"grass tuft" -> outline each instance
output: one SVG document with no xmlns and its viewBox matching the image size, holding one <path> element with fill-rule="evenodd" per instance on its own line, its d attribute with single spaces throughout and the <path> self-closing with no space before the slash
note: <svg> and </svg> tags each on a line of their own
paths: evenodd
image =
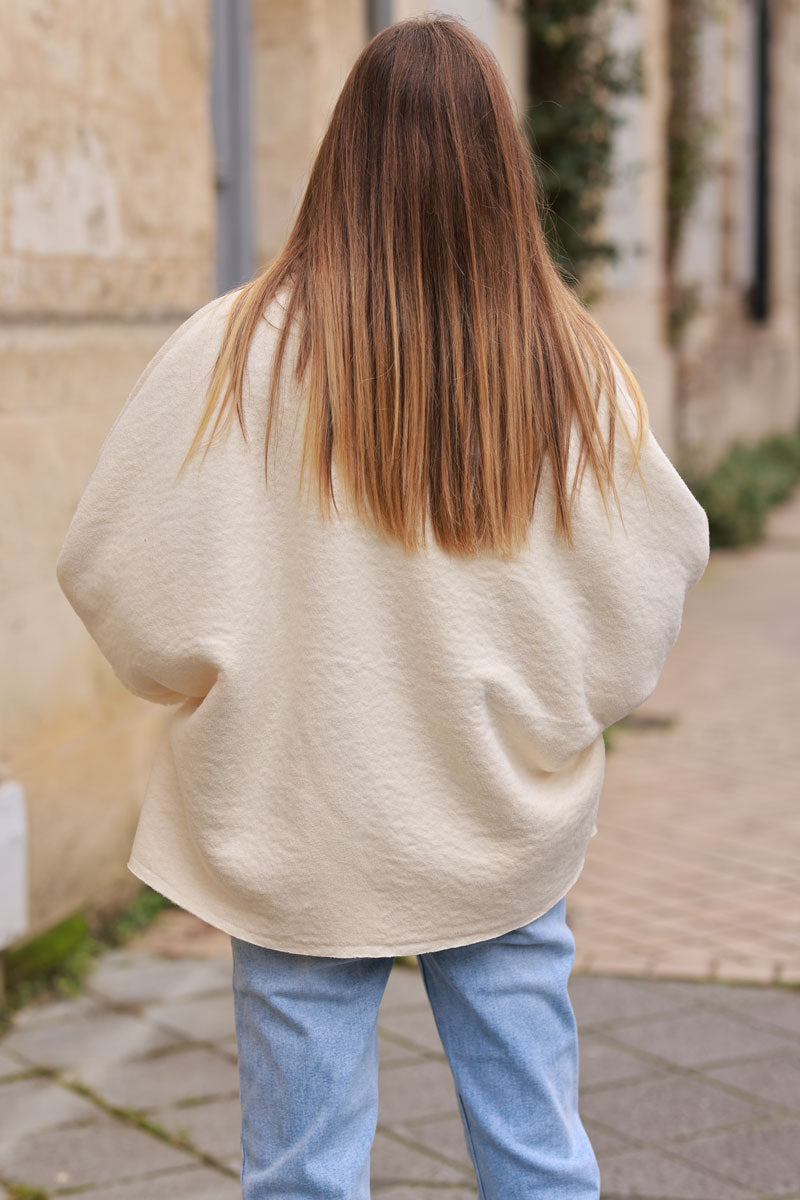
<svg viewBox="0 0 800 1200">
<path fill-rule="evenodd" d="M 123 945 L 131 936 L 148 925 L 161 910 L 173 906 L 171 901 L 144 885 L 125 909 L 108 918 L 96 920 L 93 928 L 86 913 L 81 909 L 42 934 L 17 947 L 6 950 L 4 956 L 4 974 L 5 992 L 0 1010 L 0 1030 L 8 1027 L 13 1013 L 35 999 L 53 999 L 80 993 L 87 975 L 95 962 L 106 950 Z"/>
</svg>

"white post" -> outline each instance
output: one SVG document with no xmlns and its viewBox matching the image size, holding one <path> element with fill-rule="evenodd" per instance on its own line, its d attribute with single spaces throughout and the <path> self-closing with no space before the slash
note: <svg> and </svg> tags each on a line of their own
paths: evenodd
<svg viewBox="0 0 800 1200">
<path fill-rule="evenodd" d="M 24 790 L 20 782 L 13 780 L 0 781 L 0 951 L 26 932 L 28 928 L 28 829 Z"/>
</svg>

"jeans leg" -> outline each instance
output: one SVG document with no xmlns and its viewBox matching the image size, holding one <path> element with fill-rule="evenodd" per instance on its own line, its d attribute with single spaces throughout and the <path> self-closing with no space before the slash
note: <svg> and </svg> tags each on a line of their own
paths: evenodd
<svg viewBox="0 0 800 1200">
<path fill-rule="evenodd" d="M 377 1122 L 378 1096 L 377 1012 L 393 963 L 393 958 L 344 959 L 296 954 L 268 949 L 232 937 L 233 985 L 242 1115 L 242 1200 L 369 1200 L 370 1153 Z"/>
<path fill-rule="evenodd" d="M 417 956 L 443 1046 L 454 1078 L 467 1144 L 476 1172 L 481 1200 L 598 1200 L 600 1190 L 599 1166 L 578 1112 L 578 1052 L 577 1025 L 566 986 L 576 952 L 574 938 L 565 918 L 565 896 L 548 911 L 527 925 L 488 940 Z"/>
</svg>

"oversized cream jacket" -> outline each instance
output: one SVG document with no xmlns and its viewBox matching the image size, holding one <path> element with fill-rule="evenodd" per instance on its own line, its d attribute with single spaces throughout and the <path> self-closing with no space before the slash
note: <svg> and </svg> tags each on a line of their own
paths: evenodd
<svg viewBox="0 0 800 1200">
<path fill-rule="evenodd" d="M 580 874 L 596 820 L 605 764 L 603 731 L 651 694 L 681 626 L 685 597 L 709 560 L 707 517 L 650 432 L 642 461 L 647 493 L 630 470 L 631 454 L 619 423 L 616 450 L 624 529 L 613 504 L 607 517 L 591 470 L 587 470 L 575 511 L 574 549 L 555 537 L 549 475 L 545 472 L 527 547 L 514 561 L 449 557 L 430 537 L 427 550 L 411 554 L 366 528 L 348 512 L 338 486 L 340 517 L 329 523 L 297 491 L 304 397 L 286 367 L 266 486 L 264 479 L 265 394 L 282 308 L 280 295 L 262 321 L 250 354 L 245 441 L 238 424 L 173 482 L 200 417 L 231 294 L 203 306 L 173 334 L 145 369 L 105 438 L 60 550 L 55 571 L 62 590 L 122 683 L 137 696 L 171 707 L 156 751 L 128 864 L 135 876 L 229 935 L 279 950 L 340 957 L 416 954 L 496 936 L 538 917 L 564 895 Z"/>
</svg>

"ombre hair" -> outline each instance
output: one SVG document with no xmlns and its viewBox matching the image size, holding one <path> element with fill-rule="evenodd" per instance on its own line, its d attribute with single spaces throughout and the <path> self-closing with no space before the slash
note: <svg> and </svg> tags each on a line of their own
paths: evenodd
<svg viewBox="0 0 800 1200">
<path fill-rule="evenodd" d="M 274 262 L 234 294 L 198 429 L 180 471 L 194 453 L 218 405 L 215 430 L 236 411 L 244 436 L 243 393 L 249 345 L 275 295 L 288 288 L 285 318 L 276 346 L 267 403 L 265 474 L 282 365 L 291 327 L 299 332 L 294 378 L 306 386 L 307 402 L 300 483 L 309 465 L 320 508 L 328 518 L 335 503 L 332 464 L 358 516 L 407 549 L 417 549 L 429 518 L 436 542 L 450 553 L 469 555 L 485 551 L 513 557 L 526 542 L 543 469 L 551 471 L 556 530 L 572 545 L 572 503 L 588 464 L 592 468 L 608 514 L 608 491 L 620 502 L 614 480 L 614 430 L 620 381 L 633 403 L 637 427 L 634 468 L 649 424 L 645 401 L 630 368 L 559 272 L 549 252 L 539 215 L 539 189 L 535 160 L 497 61 L 487 47 L 457 18 L 438 13 L 396 22 L 375 35 L 363 49 L 345 81 L 316 156 L 293 229 Z M 578 430 L 580 451 L 571 490 L 566 476 L 573 427 Z M 601 431 L 600 395 L 608 397 L 608 438 Z"/>
</svg>

